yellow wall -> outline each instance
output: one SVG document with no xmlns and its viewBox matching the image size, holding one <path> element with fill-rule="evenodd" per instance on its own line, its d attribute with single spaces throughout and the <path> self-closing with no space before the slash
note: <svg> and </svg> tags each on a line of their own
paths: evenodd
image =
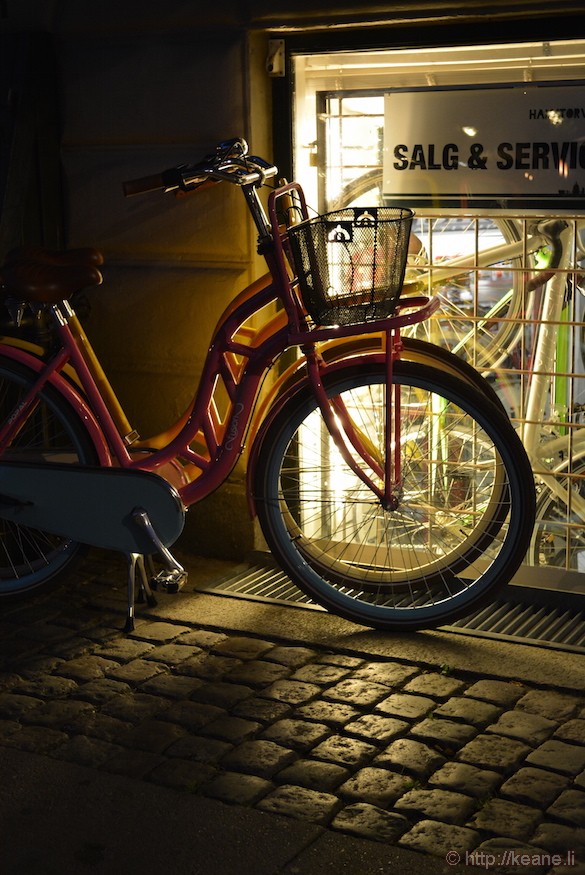
<svg viewBox="0 0 585 875">
<path fill-rule="evenodd" d="M 2 28 L 20 31 L 38 27 L 52 35 L 56 57 L 61 118 L 61 148 L 66 247 L 95 245 L 105 253 L 104 284 L 87 292 L 91 312 L 83 322 L 132 424 L 144 438 L 170 425 L 184 411 L 198 383 L 208 343 L 217 319 L 235 292 L 266 271 L 255 251 L 255 235 L 240 191 L 225 184 L 183 200 L 159 193 L 124 199 L 122 181 L 154 173 L 180 163 L 198 161 L 221 140 L 244 135 L 253 152 L 271 160 L 270 82 L 265 71 L 267 44 L 263 33 L 251 33 L 238 22 L 237 3 L 223 3 L 221 9 L 202 12 L 200 3 L 108 2 L 93 3 L 70 0 L 11 5 Z M 253 546 L 253 533 L 246 509 L 241 466 L 220 493 L 190 514 L 183 543 L 191 549 L 239 557 Z"/>
</svg>

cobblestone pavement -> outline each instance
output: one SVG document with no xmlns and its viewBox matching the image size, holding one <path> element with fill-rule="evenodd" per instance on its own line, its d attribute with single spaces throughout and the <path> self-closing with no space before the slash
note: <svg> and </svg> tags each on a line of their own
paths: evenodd
<svg viewBox="0 0 585 875">
<path fill-rule="evenodd" d="M 0 617 L 0 745 L 28 751 L 243 806 L 304 820 L 341 832 L 446 858 L 448 863 L 497 861 L 507 871 L 549 872 L 585 873 L 585 699 L 577 693 L 392 659 L 343 652 L 139 615 L 134 634 L 120 632 L 124 591 L 111 595 L 124 568 L 115 562 L 108 573 L 99 556 L 87 562 L 73 585 L 30 603 L 4 609 Z"/>
</svg>

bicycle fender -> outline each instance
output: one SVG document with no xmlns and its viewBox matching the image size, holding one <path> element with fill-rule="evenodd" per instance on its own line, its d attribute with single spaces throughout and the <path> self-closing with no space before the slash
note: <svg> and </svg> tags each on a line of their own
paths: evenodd
<svg viewBox="0 0 585 875">
<path fill-rule="evenodd" d="M 383 341 L 381 335 L 364 335 L 358 337 L 354 336 L 347 338 L 335 338 L 320 344 L 319 349 L 328 366 L 340 360 L 347 364 L 351 364 L 354 356 L 366 356 L 381 355 L 383 347 Z M 286 392 L 305 377 L 305 368 L 306 358 L 302 356 L 294 361 L 278 378 L 271 388 L 268 394 L 256 410 L 248 434 L 248 442 L 253 445 L 256 436 L 266 416 L 281 395 Z"/>
<path fill-rule="evenodd" d="M 112 465 L 112 458 L 105 438 L 96 418 L 86 402 L 71 382 L 60 374 L 54 373 L 46 382 L 62 395 L 82 419 L 96 450 L 100 464 L 107 466 Z M 40 373 L 45 366 L 44 362 L 27 348 L 34 345 L 29 343 L 26 347 L 3 342 L 0 345 L 0 357 L 14 360 L 35 373 Z"/>
</svg>

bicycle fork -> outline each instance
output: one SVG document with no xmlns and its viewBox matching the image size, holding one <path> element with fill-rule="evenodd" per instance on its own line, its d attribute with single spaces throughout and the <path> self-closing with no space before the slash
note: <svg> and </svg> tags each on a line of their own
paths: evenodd
<svg viewBox="0 0 585 875">
<path fill-rule="evenodd" d="M 396 331 L 387 329 L 385 339 L 386 388 L 383 413 L 384 423 L 383 459 L 380 450 L 354 419 L 340 395 L 329 397 L 322 379 L 324 363 L 314 344 L 303 347 L 310 383 L 328 431 L 341 456 L 350 469 L 375 495 L 384 509 L 393 511 L 399 506 L 401 487 L 400 421 L 400 387 L 393 384 L 393 363 L 399 349 Z M 373 475 L 369 475 L 362 462 L 370 469 Z M 381 487 L 375 480 L 381 481 Z"/>
</svg>

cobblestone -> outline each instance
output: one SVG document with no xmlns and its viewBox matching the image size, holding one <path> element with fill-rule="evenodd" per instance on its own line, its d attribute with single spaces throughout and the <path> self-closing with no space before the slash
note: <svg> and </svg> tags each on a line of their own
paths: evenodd
<svg viewBox="0 0 585 875">
<path fill-rule="evenodd" d="M 85 731 L 91 737 L 100 739 L 106 741 L 116 742 L 127 733 L 133 724 L 118 719 L 101 713 L 96 713 L 91 721 L 86 727 Z"/>
<path fill-rule="evenodd" d="M 270 778 L 295 760 L 295 753 L 268 740 L 251 740 L 243 743 L 228 754 L 223 761 L 223 765 L 228 769 L 250 774 L 255 774 L 261 777 Z"/>
<path fill-rule="evenodd" d="M 517 703 L 517 708 L 557 721 L 567 720 L 575 714 L 579 707 L 579 701 L 576 697 L 566 695 L 553 691 L 532 690 L 526 693 Z"/>
<path fill-rule="evenodd" d="M 121 737 L 123 744 L 130 747 L 154 753 L 162 753 L 185 734 L 185 730 L 176 724 L 155 720 L 147 720 L 134 727 Z"/>
<path fill-rule="evenodd" d="M 94 680 L 98 678 L 104 677 L 109 670 L 117 668 L 118 664 L 114 660 L 110 660 L 103 657 L 92 655 L 88 655 L 76 659 L 72 659 L 61 663 L 57 669 L 57 673 L 63 677 L 67 677 L 79 682 Z"/>
<path fill-rule="evenodd" d="M 63 698 L 77 691 L 78 687 L 77 683 L 71 679 L 54 676 L 42 676 L 44 677 L 21 681 L 17 681 L 12 688 L 15 692 L 45 700 L 49 698 Z"/>
<path fill-rule="evenodd" d="M 359 679 L 363 679 L 372 683 L 376 683 L 391 687 L 400 687 L 407 681 L 413 678 L 418 672 L 417 668 L 413 666 L 406 666 L 395 663 L 384 662 L 382 663 L 370 663 L 362 667 L 356 671 L 354 676 Z"/>
<path fill-rule="evenodd" d="M 528 839 L 533 833 L 542 816 L 539 811 L 531 807 L 503 799 L 493 799 L 488 801 L 482 809 L 476 813 L 470 821 L 470 825 L 488 833 L 520 840 Z"/>
<path fill-rule="evenodd" d="M 136 723 L 149 718 L 168 708 L 168 701 L 160 697 L 150 695 L 146 693 L 135 692 L 134 694 L 124 694 L 108 700 L 101 709 L 103 713 L 121 720 Z"/>
<path fill-rule="evenodd" d="M 408 792 L 397 801 L 396 808 L 400 812 L 429 818 L 431 816 L 444 823 L 451 824 L 463 824 L 476 808 L 475 800 L 463 794 L 452 791 L 440 789 L 413 789 Z"/>
<path fill-rule="evenodd" d="M 280 679 L 288 676 L 289 670 L 287 666 L 273 662 L 257 660 L 250 660 L 233 669 L 228 676 L 230 680 L 236 683 L 247 685 L 256 689 L 264 687 Z"/>
<path fill-rule="evenodd" d="M 294 719 L 284 719 L 273 724 L 262 733 L 262 737 L 297 751 L 306 752 L 320 742 L 330 734 L 330 729 L 324 724 L 316 723 Z"/>
<path fill-rule="evenodd" d="M 436 703 L 431 698 L 410 694 L 394 694 L 378 704 L 377 709 L 383 713 L 401 718 L 410 719 L 417 719 L 423 717 L 433 709 Z"/>
<path fill-rule="evenodd" d="M 186 626 L 181 626 L 165 622 L 139 621 L 136 624 L 135 630 L 132 634 L 131 638 L 152 642 L 161 643 L 165 643 L 173 640 L 182 634 L 190 632 L 190 627 Z"/>
<path fill-rule="evenodd" d="M 23 717 L 32 711 L 36 710 L 42 706 L 42 700 L 36 697 L 9 693 L 5 693 L 0 698 L 0 717 L 7 719 L 18 719 Z"/>
<path fill-rule="evenodd" d="M 199 648 L 179 643 L 163 645 L 153 649 L 145 654 L 145 659 L 164 663 L 167 665 L 177 665 L 201 652 Z"/>
<path fill-rule="evenodd" d="M 298 787 L 290 785 L 286 785 L 276 789 L 261 800 L 257 807 L 261 810 L 323 825 L 329 823 L 340 804 L 336 796 L 302 787 Z"/>
<path fill-rule="evenodd" d="M 295 713 L 300 717 L 325 723 L 335 727 L 341 727 L 359 718 L 361 712 L 351 706 L 337 703 L 326 702 L 322 700 L 315 700 L 299 707 Z"/>
<path fill-rule="evenodd" d="M 547 815 L 562 822 L 575 826 L 581 827 L 585 827 L 585 791 L 574 789 L 570 789 L 564 791 L 547 810 Z"/>
<path fill-rule="evenodd" d="M 208 736 L 234 744 L 238 744 L 255 735 L 261 727 L 258 723 L 234 716 L 226 715 L 214 720 L 203 727 L 201 731 L 204 736 Z"/>
<path fill-rule="evenodd" d="M 151 678 L 164 670 L 159 664 L 139 658 L 110 669 L 107 672 L 107 676 L 115 680 L 119 680 L 133 685 L 137 685 Z"/>
<path fill-rule="evenodd" d="M 312 789 L 331 791 L 346 781 L 351 774 L 350 770 L 336 764 L 306 759 L 300 759 L 278 773 L 275 779 L 280 783 L 303 786 Z"/>
<path fill-rule="evenodd" d="M 204 763 L 216 763 L 226 755 L 233 747 L 230 743 L 224 742 L 218 739 L 200 737 L 189 734 L 185 734 L 176 741 L 166 750 L 166 754 L 169 756 L 192 760 Z"/>
<path fill-rule="evenodd" d="M 462 748 L 458 756 L 459 760 L 497 771 L 510 772 L 519 765 L 530 751 L 529 747 L 516 740 L 501 736 L 484 734 L 475 738 Z"/>
<path fill-rule="evenodd" d="M 233 670 L 239 665 L 239 661 L 228 657 L 219 656 L 209 653 L 203 652 L 195 655 L 181 662 L 176 669 L 178 673 L 196 677 L 206 680 L 213 680 L 222 679 L 228 673 Z"/>
<path fill-rule="evenodd" d="M 487 731 L 521 740 L 528 744 L 535 746 L 547 739 L 559 725 L 556 721 L 516 709 L 512 711 L 508 711 L 501 715 L 497 722 L 487 728 Z"/>
<path fill-rule="evenodd" d="M 242 700 L 233 709 L 232 713 L 237 716 L 255 720 L 260 723 L 265 724 L 269 724 L 276 720 L 281 719 L 291 713 L 291 707 L 285 703 L 254 697 Z"/>
<path fill-rule="evenodd" d="M 330 700 L 347 704 L 359 707 L 367 707 L 375 704 L 388 695 L 388 689 L 385 685 L 368 680 L 352 678 L 342 681 L 331 688 L 324 694 L 324 698 Z"/>
<path fill-rule="evenodd" d="M 192 696 L 195 690 L 204 684 L 200 679 L 187 676 L 179 676 L 169 673 L 161 673 L 149 679 L 140 685 L 140 690 L 151 694 L 174 699 L 181 699 Z"/>
<path fill-rule="evenodd" d="M 518 684 L 495 680 L 489 680 L 485 679 L 472 684 L 465 690 L 464 695 L 474 698 L 490 702 L 504 707 L 511 707 L 524 695 L 526 691 L 524 687 Z"/>
<path fill-rule="evenodd" d="M 463 681 L 435 672 L 429 672 L 416 676 L 404 686 L 404 691 L 431 697 L 434 699 L 442 700 L 465 690 L 465 685 Z"/>
<path fill-rule="evenodd" d="M 295 668 L 308 662 L 315 659 L 317 655 L 314 650 L 305 647 L 295 646 L 277 646 L 272 648 L 266 656 L 271 661 L 278 662 L 291 668 Z"/>
<path fill-rule="evenodd" d="M 228 804 L 252 807 L 362 838 L 414 850 L 443 859 L 452 851 L 463 865 L 469 852 L 509 850 L 585 854 L 585 702 L 578 694 L 451 670 L 443 672 L 405 659 L 366 658 L 363 653 L 338 653 L 319 646 L 304 646 L 245 633 L 230 633 L 141 617 L 133 635 L 121 634 L 119 613 L 86 608 L 69 599 L 46 603 L 46 610 L 25 606 L 2 619 L 4 670 L 0 675 L 0 746 L 11 747 L 205 796 Z M 33 618 L 39 628 L 20 637 Z M 548 867 L 541 875 L 565 875 Z"/>
<path fill-rule="evenodd" d="M 557 729 L 554 734 L 555 737 L 565 741 L 577 744 L 585 744 L 585 719 L 573 719 L 564 724 Z"/>
<path fill-rule="evenodd" d="M 230 636 L 225 638 L 220 642 L 216 643 L 213 648 L 215 652 L 234 657 L 243 660 L 255 660 L 260 656 L 274 648 L 272 642 L 248 637 Z"/>
<path fill-rule="evenodd" d="M 523 871 L 528 872 L 532 875 L 543 875 L 549 868 L 545 859 L 546 853 L 543 849 L 534 847 L 526 842 L 503 837 L 489 839 L 483 842 L 472 852 L 466 856 L 465 860 L 469 861 L 470 865 L 485 867 L 488 860 L 495 860 L 500 862 L 496 871 L 517 875 Z M 575 870 L 571 869 L 571 874 Z"/>
<path fill-rule="evenodd" d="M 516 801 L 533 805 L 537 807 L 550 804 L 567 785 L 567 777 L 541 769 L 526 767 L 513 774 L 500 788 L 501 794 Z"/>
<path fill-rule="evenodd" d="M 566 774 L 576 775 L 585 768 L 585 748 L 555 740 L 550 740 L 541 745 L 527 757 L 527 762 L 539 766 Z"/>
<path fill-rule="evenodd" d="M 69 733 L 82 732 L 95 714 L 95 708 L 90 704 L 82 701 L 70 700 L 61 701 L 51 700 L 40 707 L 28 712 L 23 715 L 23 720 L 32 722 L 37 725 L 59 729 Z"/>
<path fill-rule="evenodd" d="M 251 687 L 223 682 L 215 682 L 201 685 L 195 688 L 191 694 L 191 699 L 197 701 L 215 705 L 222 708 L 229 709 L 233 708 L 237 703 L 253 695 L 253 691 Z"/>
<path fill-rule="evenodd" d="M 555 822 L 545 821 L 539 825 L 532 837 L 531 843 L 548 851 L 565 853 L 569 850 L 574 852 L 577 859 L 585 853 L 585 829 L 571 827 Z"/>
<path fill-rule="evenodd" d="M 375 714 L 366 714 L 357 719 L 350 722 L 345 725 L 345 732 L 372 742 L 388 743 L 392 739 L 404 734 L 409 729 L 409 724 L 404 721 Z"/>
<path fill-rule="evenodd" d="M 342 765 L 353 766 L 360 766 L 374 755 L 378 751 L 373 745 L 341 735 L 333 735 L 313 749 L 313 754 L 316 758 L 337 763 Z"/>
<path fill-rule="evenodd" d="M 433 743 L 443 751 L 451 753 L 461 746 L 475 737 L 478 731 L 475 727 L 445 719 L 439 719 L 429 718 L 418 723 L 410 730 L 410 734 L 415 737 Z"/>
<path fill-rule="evenodd" d="M 98 706 L 103 704 L 115 697 L 130 693 L 131 689 L 129 685 L 123 682 L 105 678 L 87 682 L 80 686 L 76 685 L 71 691 L 72 695 Z"/>
<path fill-rule="evenodd" d="M 406 818 L 394 813 L 390 813 L 368 803 L 356 803 L 346 807 L 336 815 L 332 823 L 333 828 L 359 837 L 382 842 L 394 843 L 408 828 L 409 824 Z"/>
<path fill-rule="evenodd" d="M 16 747 L 21 750 L 37 753 L 48 754 L 68 741 L 68 735 L 61 731 L 39 726 L 26 726 L 8 736 L 5 740 L 5 744 Z"/>
<path fill-rule="evenodd" d="M 467 697 L 453 697 L 447 702 L 435 709 L 433 713 L 433 717 L 440 717 L 463 722 L 479 728 L 483 728 L 497 718 L 501 711 L 499 707 L 491 704 Z"/>
<path fill-rule="evenodd" d="M 338 791 L 343 797 L 358 801 L 362 800 L 373 805 L 386 809 L 392 804 L 397 802 L 409 788 L 413 782 L 403 775 L 393 774 L 382 768 L 367 767 L 360 770 L 340 787 Z"/>
<path fill-rule="evenodd" d="M 439 857 L 445 860 L 448 854 L 457 854 L 464 857 L 465 852 L 475 847 L 479 840 L 479 834 L 471 829 L 426 818 L 418 823 L 400 839 L 399 844 L 405 847 Z"/>
<path fill-rule="evenodd" d="M 496 772 L 479 768 L 465 763 L 448 762 L 431 776 L 429 785 L 460 792 L 479 799 L 489 798 L 502 780 L 502 776 Z"/>
<path fill-rule="evenodd" d="M 284 785 L 265 796 L 257 806 L 262 811 L 268 811 L 274 814 L 281 814 L 301 820 L 307 820 L 313 823 L 326 824 L 330 822 L 334 814 L 341 804 L 336 796 L 330 793 L 323 793 L 318 790 L 310 790 L 306 787 L 297 787 L 290 785 Z"/>
<path fill-rule="evenodd" d="M 321 691 L 319 687 L 315 685 L 303 682 L 290 680 L 282 680 L 272 684 L 263 691 L 263 696 L 292 705 L 299 706 L 319 695 Z"/>
<path fill-rule="evenodd" d="M 206 725 L 224 714 L 224 710 L 215 706 L 207 704 L 188 701 L 179 701 L 172 705 L 165 713 L 165 719 L 176 722 L 195 732 L 201 729 Z"/>
<path fill-rule="evenodd" d="M 327 686 L 338 682 L 349 674 L 351 670 L 339 666 L 323 664 L 312 664 L 305 665 L 294 673 L 291 677 L 294 680 L 303 681 L 321 686 Z"/>
<path fill-rule="evenodd" d="M 134 640 L 130 638 L 124 639 L 116 639 L 101 647 L 99 653 L 100 657 L 113 660 L 124 663 L 129 662 L 153 651 L 154 645 L 144 641 Z"/>
<path fill-rule="evenodd" d="M 262 778 L 251 775 L 244 775 L 234 772 L 225 772 L 215 776 L 203 786 L 201 792 L 205 795 L 229 803 L 249 806 L 255 804 L 273 789 L 272 783 Z"/>
<path fill-rule="evenodd" d="M 445 761 L 444 756 L 425 744 L 409 738 L 403 738 L 392 742 L 383 752 L 376 757 L 375 764 L 393 769 L 418 778 L 422 778 L 436 771 Z"/>
</svg>

